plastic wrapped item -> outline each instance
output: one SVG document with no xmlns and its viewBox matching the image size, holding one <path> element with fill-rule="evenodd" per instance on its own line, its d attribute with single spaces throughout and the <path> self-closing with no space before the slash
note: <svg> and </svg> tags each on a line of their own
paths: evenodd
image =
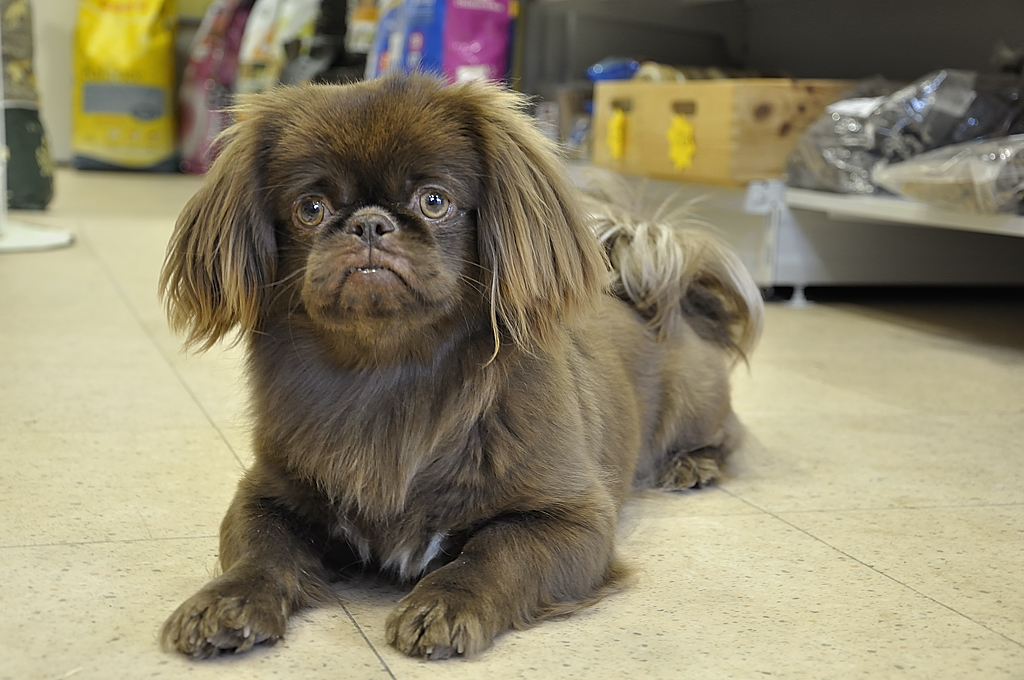
<svg viewBox="0 0 1024 680">
<path fill-rule="evenodd" d="M 368 80 L 380 77 L 397 68 L 401 64 L 395 60 L 400 53 L 402 44 L 403 0 L 381 0 L 377 25 L 367 58 L 365 77 Z"/>
<path fill-rule="evenodd" d="M 874 128 L 869 119 L 880 103 L 881 98 L 855 98 L 843 100 L 828 107 L 825 114 L 809 127 L 787 159 L 787 182 L 790 186 L 852 194 L 870 194 L 876 191 L 871 179 L 871 170 L 882 157 L 876 152 Z"/>
<path fill-rule="evenodd" d="M 178 167 L 174 98 L 174 35 L 177 13 L 175 0 L 81 0 L 75 37 L 72 144 L 74 152 L 73 164 L 79 169 L 120 169 L 172 171 Z"/>
<path fill-rule="evenodd" d="M 875 136 L 875 148 L 882 157 L 891 161 L 902 160 L 950 142 L 957 125 L 968 111 L 976 96 L 974 88 L 976 73 L 968 71 L 944 70 L 929 75 L 883 99 L 868 119 Z"/>
<path fill-rule="evenodd" d="M 892 86 L 877 79 L 860 88 L 858 95 L 830 106 L 825 114 L 808 129 L 789 158 L 787 165 L 788 182 L 791 186 L 853 194 L 871 194 L 879 190 L 870 177 L 872 170 L 879 161 L 898 162 L 946 145 L 986 137 L 1024 132 L 1023 81 L 1015 76 L 979 76 L 972 71 L 942 70 L 928 75 L 910 85 L 891 92 L 883 91 Z"/>
<path fill-rule="evenodd" d="M 881 78 L 873 78 L 860 84 L 846 94 L 846 98 L 827 107 L 825 113 L 806 130 L 787 160 L 786 168 L 787 182 L 790 186 L 852 194 L 870 194 L 876 192 L 870 176 L 871 170 L 881 157 L 876 150 L 876 133 L 871 118 L 890 94 L 897 89 L 895 85 Z"/>
<path fill-rule="evenodd" d="M 348 30 L 345 37 L 345 47 L 348 52 L 355 54 L 367 54 L 371 51 L 379 15 L 379 10 L 374 0 L 357 0 L 351 7 L 348 19 Z"/>
<path fill-rule="evenodd" d="M 683 82 L 699 80 L 715 80 L 735 78 L 751 78 L 786 77 L 781 74 L 749 69 L 742 69 L 723 67 L 708 67 L 676 66 L 650 61 L 643 61 L 632 78 L 639 81 L 652 82 Z"/>
<path fill-rule="evenodd" d="M 442 75 L 450 82 L 481 80 L 500 80 L 507 75 L 511 50 L 511 30 L 518 11 L 518 4 L 512 0 L 399 0 L 382 4 L 377 32 L 367 65 L 367 78 L 377 77 L 393 70 L 409 72 L 420 71 Z"/>
<path fill-rule="evenodd" d="M 588 68 L 587 73 L 589 78 L 594 81 L 607 80 L 619 80 L 630 79 L 637 73 L 641 66 L 640 62 L 632 58 L 612 57 L 608 57 L 594 64 Z"/>
<path fill-rule="evenodd" d="M 262 92 L 272 88 L 282 81 L 282 72 L 289 59 L 300 55 L 308 56 L 312 47 L 317 19 L 320 15 L 320 0 L 256 0 L 246 23 L 238 56 L 238 72 L 235 82 L 235 93 L 246 94 Z M 289 55 L 287 49 L 292 48 L 293 54 Z"/>
<path fill-rule="evenodd" d="M 47 139 L 40 116 L 33 63 L 33 40 L 31 7 L 23 0 L 0 0 L 0 42 L 2 46 L 3 94 L 2 109 L 6 134 L 7 149 L 6 198 L 9 208 L 40 210 L 47 206 L 53 195 L 53 164 Z"/>
<path fill-rule="evenodd" d="M 253 2 L 252 0 L 216 0 L 208 9 L 190 48 L 189 56 L 178 95 L 178 101 L 181 120 L 181 170 L 190 173 L 204 173 L 212 163 L 214 139 L 230 124 L 230 116 L 226 109 L 231 105 L 238 65 L 238 55 L 243 33 Z"/>
<path fill-rule="evenodd" d="M 1020 213 L 1024 207 L 1024 133 L 1003 138 L 951 145 L 922 154 L 909 160 L 895 163 L 880 162 L 873 170 L 873 181 L 889 191 L 927 203 L 949 208 L 981 213 Z"/>
</svg>

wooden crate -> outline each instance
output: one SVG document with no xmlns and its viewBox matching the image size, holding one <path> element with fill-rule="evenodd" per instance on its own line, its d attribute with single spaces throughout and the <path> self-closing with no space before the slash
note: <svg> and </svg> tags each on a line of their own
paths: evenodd
<svg viewBox="0 0 1024 680">
<path fill-rule="evenodd" d="M 592 164 L 630 174 L 677 180 L 736 185 L 755 180 L 781 177 L 786 158 L 808 126 L 851 85 L 850 81 L 767 78 L 696 81 L 681 83 L 657 83 L 633 81 L 602 81 L 595 86 L 592 156 Z M 670 158 L 668 133 L 675 115 L 682 115 L 692 127 L 695 150 L 690 167 L 679 169 Z M 619 117 L 624 143 L 620 157 L 615 158 L 609 145 L 609 127 L 616 110 L 621 110 L 625 118 Z"/>
</svg>

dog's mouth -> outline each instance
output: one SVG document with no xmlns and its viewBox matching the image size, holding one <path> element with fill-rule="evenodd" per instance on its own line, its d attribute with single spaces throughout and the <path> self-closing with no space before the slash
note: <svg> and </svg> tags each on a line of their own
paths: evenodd
<svg viewBox="0 0 1024 680">
<path fill-rule="evenodd" d="M 340 315 L 346 319 L 354 315 L 372 317 L 396 315 L 406 313 L 420 301 L 421 296 L 417 290 L 417 272 L 407 260 L 396 254 L 372 252 L 355 254 L 325 250 L 314 253 L 310 260 L 303 289 L 303 296 L 306 307 L 326 320 Z"/>
<path fill-rule="evenodd" d="M 389 267 L 380 265 L 364 265 L 360 266 L 352 267 L 347 268 L 345 275 L 345 283 L 354 280 L 375 280 L 381 283 L 392 282 L 396 281 L 404 285 L 408 285 L 404 278 L 393 269 Z"/>
<path fill-rule="evenodd" d="M 378 303 L 395 295 L 404 295 L 414 290 L 404 274 L 395 268 L 384 264 L 370 263 L 346 267 L 339 281 L 338 291 L 352 302 L 356 297 L 370 296 L 370 300 Z"/>
<path fill-rule="evenodd" d="M 377 266 L 362 266 L 350 268 L 350 273 L 358 273 L 375 274 L 381 272 L 389 272 L 397 276 L 393 270 L 387 267 Z"/>
</svg>

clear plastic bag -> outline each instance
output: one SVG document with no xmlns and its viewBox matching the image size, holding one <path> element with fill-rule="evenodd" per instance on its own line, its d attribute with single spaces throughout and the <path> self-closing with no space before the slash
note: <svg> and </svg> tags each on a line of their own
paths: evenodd
<svg viewBox="0 0 1024 680">
<path fill-rule="evenodd" d="M 905 161 L 894 163 L 880 162 L 874 169 L 872 178 L 875 183 L 892 192 L 927 203 L 949 208 L 980 213 L 1020 213 L 1024 207 L 1024 133 L 1002 138 L 951 145 L 925 153 Z"/>
<path fill-rule="evenodd" d="M 828 107 L 825 113 L 807 129 L 788 158 L 786 172 L 789 186 L 851 194 L 868 194 L 876 192 L 870 176 L 871 170 L 881 157 L 876 148 L 875 124 L 870 119 L 888 95 L 898 89 L 894 84 L 881 78 L 874 78 L 861 83 L 847 94 L 844 99 Z"/>
</svg>

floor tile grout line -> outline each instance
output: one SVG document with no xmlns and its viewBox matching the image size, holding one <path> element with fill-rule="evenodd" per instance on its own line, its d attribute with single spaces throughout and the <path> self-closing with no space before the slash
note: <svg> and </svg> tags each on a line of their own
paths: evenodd
<svg viewBox="0 0 1024 680">
<path fill-rule="evenodd" d="M 145 517 L 140 509 L 136 509 L 136 511 L 144 528 L 146 531 L 150 540 L 153 538 L 152 532 L 147 522 L 146 521 Z"/>
<path fill-rule="evenodd" d="M 853 561 L 900 586 L 930 601 L 936 605 L 1020 647 L 1024 647 L 1024 642 L 1019 641 L 978 621 L 964 613 L 930 596 L 843 550 L 773 512 L 763 508 L 731 492 L 725 491 L 735 498 L 759 510 L 765 514 L 785 524 Z"/>
<path fill-rule="evenodd" d="M 822 513 L 869 512 L 911 510 L 956 509 L 1019 507 L 1024 507 L 1024 502 L 1008 502 L 1006 503 L 988 503 L 968 504 L 970 503 L 903 506 L 840 507 L 817 509 L 802 509 L 782 510 L 774 511 L 779 514 L 793 515 Z M 752 503 L 748 503 L 753 507 L 759 507 Z M 765 509 L 761 512 L 770 512 Z"/>
<path fill-rule="evenodd" d="M 378 659 L 384 669 L 392 680 L 398 680 L 382 657 L 374 644 L 370 640 L 344 602 L 341 602 L 341 607 L 351 622 L 374 654 Z"/>
<path fill-rule="evenodd" d="M 0 545 L 0 551 L 16 549 L 54 547 L 66 547 L 109 544 L 128 544 L 148 542 L 174 541 L 203 539 L 204 540 L 220 538 L 217 534 L 212 535 L 182 536 L 124 539 L 107 539 L 87 541 L 60 541 L 47 543 Z"/>
<path fill-rule="evenodd" d="M 171 359 L 160 345 L 131 301 L 103 258 L 87 237 L 81 238 L 85 235 L 80 234 L 80 240 L 89 244 L 88 249 L 96 259 L 101 269 L 119 297 L 128 309 L 132 317 L 178 381 L 226 446 L 239 465 L 244 469 L 245 465 L 228 439 L 176 367 Z"/>
</svg>

